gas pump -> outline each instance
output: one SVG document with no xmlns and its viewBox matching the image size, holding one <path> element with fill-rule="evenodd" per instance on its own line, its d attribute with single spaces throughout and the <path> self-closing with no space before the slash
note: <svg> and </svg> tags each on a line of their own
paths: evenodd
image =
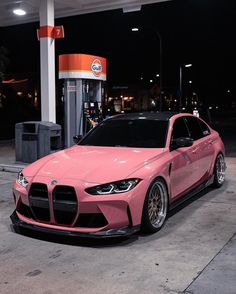
<svg viewBox="0 0 236 294">
<path fill-rule="evenodd" d="M 86 133 L 100 121 L 102 117 L 102 96 L 101 81 L 88 80 L 84 80 L 83 83 L 84 103 L 84 125 L 83 132 Z"/>
<path fill-rule="evenodd" d="M 64 100 L 65 106 L 64 110 L 65 116 L 64 124 L 65 140 L 65 146 L 68 147 L 73 145 L 73 136 L 78 135 L 83 135 L 98 123 L 102 116 L 103 92 L 104 94 L 103 85 L 104 81 L 106 81 L 106 59 L 101 57 L 82 54 L 66 54 L 59 56 L 59 78 L 64 80 Z"/>
</svg>

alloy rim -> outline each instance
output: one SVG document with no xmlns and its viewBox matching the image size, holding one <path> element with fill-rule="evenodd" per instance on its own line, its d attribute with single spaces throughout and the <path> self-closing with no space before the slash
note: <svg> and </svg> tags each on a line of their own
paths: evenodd
<svg viewBox="0 0 236 294">
<path fill-rule="evenodd" d="M 156 228 L 157 228 L 161 227 L 165 220 L 167 211 L 167 206 L 166 193 L 164 188 L 161 183 L 156 182 L 158 183 L 154 183 L 149 193 L 148 204 L 148 211 L 150 223 Z"/>
<path fill-rule="evenodd" d="M 221 184 L 224 182 L 225 178 L 225 164 L 224 160 L 223 155 L 219 154 L 221 155 L 218 155 L 216 165 L 216 174 L 218 183 Z"/>
</svg>

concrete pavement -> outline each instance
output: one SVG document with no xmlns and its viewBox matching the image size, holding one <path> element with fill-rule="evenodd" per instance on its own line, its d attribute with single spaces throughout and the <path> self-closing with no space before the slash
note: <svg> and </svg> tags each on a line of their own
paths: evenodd
<svg viewBox="0 0 236 294">
<path fill-rule="evenodd" d="M 235 282 L 236 264 L 235 259 L 236 255 L 235 251 L 236 247 L 236 235 L 234 235 L 229 241 L 222 249 L 219 253 L 210 263 L 204 270 L 202 274 L 189 286 L 186 292 L 189 293 L 198 293 L 205 294 L 212 293 L 219 294 L 226 293 L 235 294 L 236 292 Z"/>
<path fill-rule="evenodd" d="M 30 294 L 79 293 L 97 294 L 102 293 L 157 293 L 163 294 L 168 293 L 219 294 L 236 294 L 236 235 L 236 158 L 227 157 L 227 180 L 224 186 L 216 190 L 208 189 L 184 204 L 173 212 L 160 232 L 146 236 L 137 234 L 128 239 L 107 240 L 62 239 L 53 237 L 36 235 L 24 236 L 12 232 L 9 217 L 14 209 L 14 205 L 11 190 L 11 185 L 16 176 L 15 173 L 0 171 L 0 294 L 20 294 L 26 292 Z M 14 160 L 14 154 L 4 147 L 6 152 L 0 152 L 0 166 L 7 165 L 15 167 L 15 163 L 7 164 L 7 160 Z M 2 155 L 6 163 L 1 163 Z"/>
<path fill-rule="evenodd" d="M 16 162 L 15 159 L 15 143 L 14 139 L 10 140 L 0 140 L 0 171 L 14 172 L 16 173 L 20 171 L 26 164 L 21 162 Z"/>
</svg>

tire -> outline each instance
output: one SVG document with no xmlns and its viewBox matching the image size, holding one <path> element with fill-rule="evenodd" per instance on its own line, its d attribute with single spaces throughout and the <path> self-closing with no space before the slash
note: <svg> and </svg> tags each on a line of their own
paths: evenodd
<svg viewBox="0 0 236 294">
<path fill-rule="evenodd" d="M 167 216 L 168 208 L 168 194 L 167 190 L 166 185 L 162 179 L 158 178 L 156 178 L 151 184 L 148 189 L 144 203 L 142 217 L 141 230 L 146 233 L 152 233 L 156 232 L 161 229 L 161 228 L 164 224 Z"/>
<path fill-rule="evenodd" d="M 218 154 L 215 162 L 214 171 L 214 176 L 213 187 L 218 188 L 222 186 L 225 180 L 225 162 L 224 157 L 222 153 Z"/>
</svg>

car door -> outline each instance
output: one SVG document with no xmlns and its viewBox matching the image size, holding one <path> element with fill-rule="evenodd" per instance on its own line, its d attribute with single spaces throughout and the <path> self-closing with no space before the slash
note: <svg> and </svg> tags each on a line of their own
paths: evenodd
<svg viewBox="0 0 236 294">
<path fill-rule="evenodd" d="M 194 140 L 193 146 L 196 157 L 196 164 L 194 169 L 193 180 L 196 184 L 199 184 L 204 181 L 208 178 L 209 171 L 213 157 L 214 152 L 212 144 L 210 135 L 210 131 L 207 125 L 201 120 L 196 117 L 191 116 L 187 116 L 185 119 L 190 133 L 191 138 Z"/>
<path fill-rule="evenodd" d="M 195 168 L 196 162 L 196 158 L 195 147 L 193 146 L 188 147 L 184 147 L 172 150 L 171 146 L 174 139 L 185 137 L 190 137 L 190 134 L 186 124 L 185 117 L 180 117 L 175 120 L 172 131 L 171 138 L 170 146 L 171 162 L 170 182 L 171 188 L 171 195 L 172 199 L 176 198 L 190 188 L 193 184 L 194 178 L 193 176 Z"/>
</svg>

